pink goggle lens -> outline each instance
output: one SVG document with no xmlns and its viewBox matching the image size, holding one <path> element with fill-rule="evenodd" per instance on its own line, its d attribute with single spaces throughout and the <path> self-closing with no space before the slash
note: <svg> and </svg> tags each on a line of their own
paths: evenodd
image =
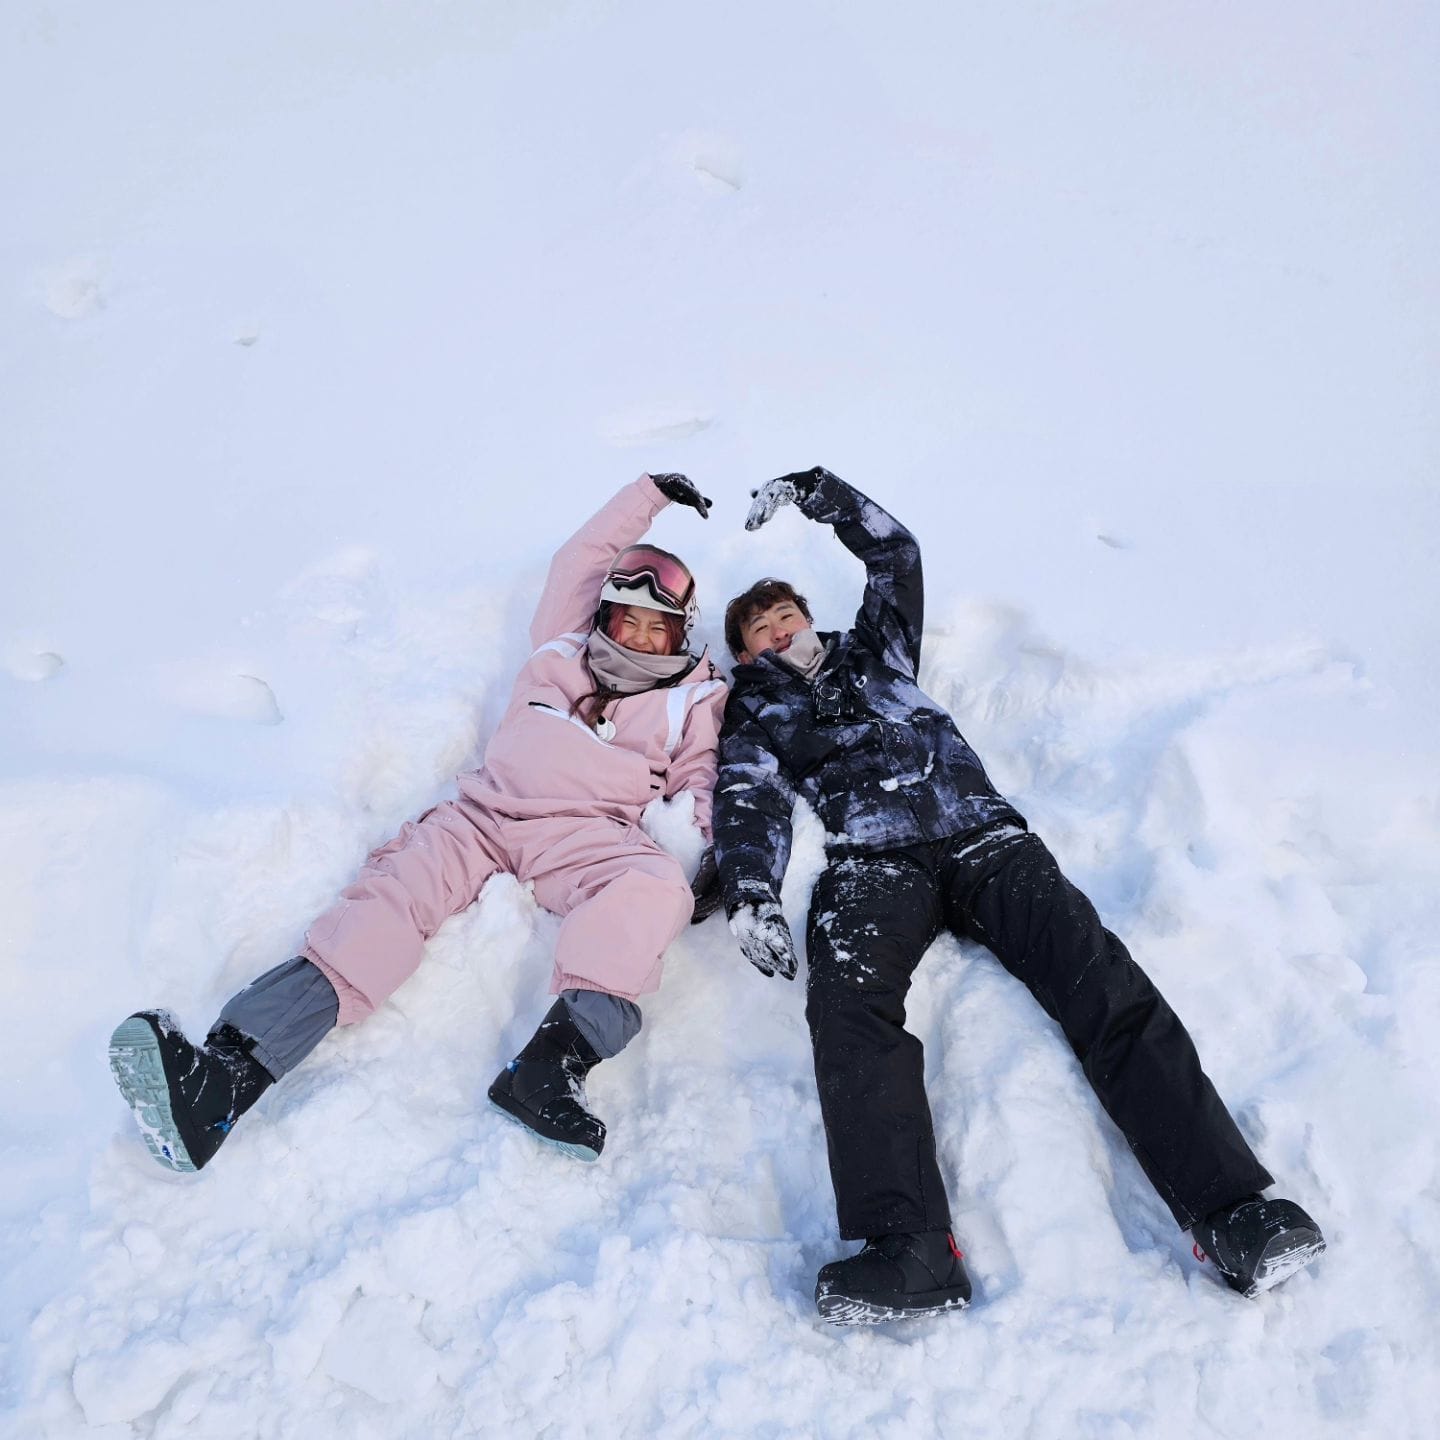
<svg viewBox="0 0 1440 1440">
<path fill-rule="evenodd" d="M 694 593 L 694 578 L 679 557 L 653 546 L 643 545 L 628 548 L 616 556 L 608 575 L 608 581 L 622 588 L 648 583 L 657 599 L 683 611 Z"/>
</svg>

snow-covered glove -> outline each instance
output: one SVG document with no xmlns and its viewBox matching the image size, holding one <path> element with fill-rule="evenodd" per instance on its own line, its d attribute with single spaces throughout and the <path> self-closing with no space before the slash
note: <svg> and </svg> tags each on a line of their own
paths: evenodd
<svg viewBox="0 0 1440 1440">
<path fill-rule="evenodd" d="M 652 481 L 664 496 L 675 503 L 689 506 L 697 510 L 702 518 L 708 518 L 709 508 L 713 502 L 700 494 L 692 482 L 684 474 L 672 472 L 649 475 Z"/>
<path fill-rule="evenodd" d="M 820 478 L 827 473 L 822 467 L 817 466 L 807 471 L 795 472 L 773 479 L 751 492 L 753 501 L 745 523 L 746 530 L 756 530 L 772 518 L 775 512 L 784 505 L 806 499 Z"/>
<path fill-rule="evenodd" d="M 729 925 L 745 956 L 755 968 L 768 977 L 778 973 L 788 980 L 795 979 L 797 959 L 791 934 L 779 904 L 772 900 L 743 902 L 730 913 Z"/>
<path fill-rule="evenodd" d="M 707 847 L 703 854 L 691 888 L 694 899 L 694 906 L 690 923 L 697 924 L 705 920 L 719 908 L 722 899 L 720 879 L 713 845 Z"/>
</svg>

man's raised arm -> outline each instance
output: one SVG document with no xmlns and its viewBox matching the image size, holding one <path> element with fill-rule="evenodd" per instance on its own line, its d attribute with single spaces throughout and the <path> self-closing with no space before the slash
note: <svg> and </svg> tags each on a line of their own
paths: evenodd
<svg viewBox="0 0 1440 1440">
<path fill-rule="evenodd" d="M 773 479 L 756 491 L 746 529 L 759 529 L 784 503 L 793 503 L 810 519 L 832 526 L 839 540 L 866 566 L 866 586 L 855 627 L 890 666 L 913 677 L 918 670 L 924 617 L 923 573 L 918 542 L 902 524 L 872 500 L 828 470 L 818 467 Z"/>
</svg>

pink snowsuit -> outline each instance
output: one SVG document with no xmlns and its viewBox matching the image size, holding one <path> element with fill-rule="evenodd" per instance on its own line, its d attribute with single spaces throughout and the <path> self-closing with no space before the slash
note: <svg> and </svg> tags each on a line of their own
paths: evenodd
<svg viewBox="0 0 1440 1440">
<path fill-rule="evenodd" d="M 567 988 L 599 990 L 632 1000 L 660 986 L 663 952 L 690 921 L 692 894 L 679 863 L 639 829 L 640 812 L 654 797 L 693 793 L 696 822 L 709 840 L 718 735 L 726 687 L 705 653 L 679 684 L 623 697 L 606 710 L 617 731 L 608 742 L 571 714 L 572 703 L 597 688 L 583 651 L 605 574 L 618 551 L 638 541 L 667 501 L 646 474 L 619 492 L 555 554 L 531 629 L 534 651 L 518 676 L 507 710 L 485 752 L 483 768 L 459 776 L 460 799 L 439 804 L 370 855 L 358 878 L 309 929 L 304 954 L 328 976 L 340 996 L 339 1024 L 366 1018 L 420 965 L 424 943 L 448 917 L 470 905 L 491 876 L 503 870 L 532 885 L 537 902 L 564 918 L 556 944 L 551 994 Z"/>
</svg>

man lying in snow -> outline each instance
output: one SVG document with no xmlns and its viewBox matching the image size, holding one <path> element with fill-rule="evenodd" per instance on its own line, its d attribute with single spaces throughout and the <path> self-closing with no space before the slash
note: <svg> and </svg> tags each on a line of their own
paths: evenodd
<svg viewBox="0 0 1440 1440">
<path fill-rule="evenodd" d="M 917 687 L 924 595 L 918 544 L 904 526 L 839 478 L 820 467 L 770 481 L 757 492 L 746 526 L 755 530 L 787 502 L 830 527 L 867 570 L 863 603 L 848 633 L 816 633 L 804 596 L 783 580 L 762 579 L 726 608 L 726 641 L 738 661 L 725 714 L 715 804 L 716 855 L 729 922 L 747 958 L 765 975 L 795 976 L 796 954 L 778 899 L 791 848 L 791 815 L 797 794 L 812 803 L 827 831 L 827 867 L 816 884 L 809 912 L 807 1014 L 841 1236 L 866 1241 L 861 1252 L 823 1267 L 815 1293 L 820 1314 L 839 1323 L 878 1321 L 967 1305 L 972 1288 L 955 1242 L 924 1089 L 921 1043 L 905 1030 L 905 1000 L 915 967 L 942 927 L 986 945 L 1061 1026 L 1095 1092 L 1182 1228 L 1189 1228 L 1232 1287 L 1252 1296 L 1289 1276 L 1325 1249 L 1319 1228 L 1297 1204 L 1259 1195 L 1272 1182 L 1212 1086 L 1179 1019 L 1020 815 L 995 790 L 950 716 Z"/>
<path fill-rule="evenodd" d="M 459 776 L 460 799 L 440 803 L 372 853 L 357 878 L 309 928 L 304 952 L 260 976 L 225 1005 L 202 1045 L 192 1045 L 165 1010 L 138 1011 L 114 1030 L 109 1051 L 113 1075 L 157 1161 L 186 1173 L 202 1168 L 265 1089 L 299 1064 L 334 1027 L 366 1019 L 419 967 L 426 942 L 449 916 L 469 907 L 491 876 L 504 870 L 532 883 L 537 901 L 562 917 L 550 987 L 556 999 L 530 1040 L 488 1089 L 492 1104 L 538 1136 L 587 1161 L 599 1158 L 607 1128 L 585 1107 L 584 1079 L 596 1065 L 620 1052 L 641 1028 L 640 998 L 659 988 L 665 949 L 695 915 L 710 914 L 713 864 L 688 885 L 679 864 L 639 829 L 640 812 L 655 797 L 692 793 L 696 824 L 707 837 L 724 685 L 707 655 L 687 648 L 696 609 L 694 579 L 678 557 L 640 541 L 656 514 L 670 502 L 689 506 L 708 519 L 709 503 L 683 474 L 644 475 L 619 491 L 555 555 L 530 630 L 532 646 L 481 769 Z"/>
</svg>

